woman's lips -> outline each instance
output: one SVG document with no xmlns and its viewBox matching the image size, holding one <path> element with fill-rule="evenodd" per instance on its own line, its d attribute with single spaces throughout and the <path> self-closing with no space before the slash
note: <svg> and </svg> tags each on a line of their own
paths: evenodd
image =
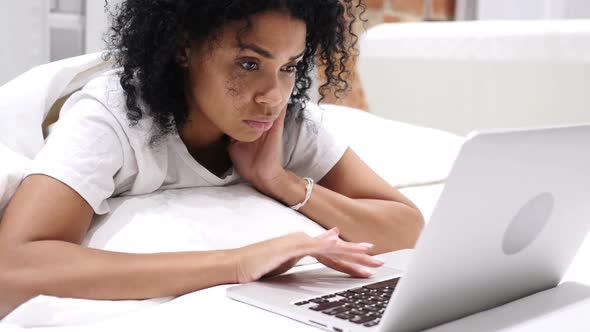
<svg viewBox="0 0 590 332">
<path fill-rule="evenodd" d="M 272 126 L 273 125 L 273 121 L 260 121 L 248 120 L 244 120 L 244 122 L 253 128 L 261 131 L 265 131 L 269 130 Z"/>
</svg>

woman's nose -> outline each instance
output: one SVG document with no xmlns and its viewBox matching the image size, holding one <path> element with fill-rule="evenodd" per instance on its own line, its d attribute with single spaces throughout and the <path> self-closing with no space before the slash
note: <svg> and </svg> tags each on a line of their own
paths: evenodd
<svg viewBox="0 0 590 332">
<path fill-rule="evenodd" d="M 272 81 L 267 83 L 255 96 L 255 102 L 262 105 L 266 105 L 272 107 L 280 106 L 284 98 L 283 94 L 284 94 L 278 81 L 275 77 Z"/>
</svg>

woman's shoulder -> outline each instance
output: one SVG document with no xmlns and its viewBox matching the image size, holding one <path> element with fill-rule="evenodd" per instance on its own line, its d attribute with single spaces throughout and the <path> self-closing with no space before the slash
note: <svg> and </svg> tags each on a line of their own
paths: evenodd
<svg viewBox="0 0 590 332">
<path fill-rule="evenodd" d="M 78 98 L 85 98 L 94 99 L 102 104 L 109 109 L 119 109 L 125 107 L 125 94 L 120 82 L 120 69 L 111 69 L 92 79 L 76 94 Z"/>
<path fill-rule="evenodd" d="M 324 114 L 325 110 L 319 105 L 308 101 L 303 108 L 300 107 L 292 110 L 292 114 L 288 115 L 287 122 L 285 126 L 286 131 L 292 134 L 296 133 L 300 134 L 304 132 L 308 135 L 313 133 L 317 135 L 323 126 L 324 120 Z"/>
<path fill-rule="evenodd" d="M 127 115 L 128 111 L 125 92 L 122 87 L 120 81 L 120 69 L 115 68 L 107 71 L 92 79 L 78 91 L 72 94 L 67 100 L 60 112 L 60 118 L 69 116 L 91 118 L 102 121 L 105 120 L 124 131 L 129 136 L 136 136 L 148 131 L 151 125 L 151 121 L 147 117 L 138 122 L 137 125 L 131 126 Z"/>
<path fill-rule="evenodd" d="M 347 148 L 347 144 L 333 136 L 329 127 L 327 119 L 330 112 L 322 105 L 318 105 L 314 103 L 308 103 L 306 107 L 293 114 L 294 118 L 292 118 L 286 126 L 284 136 L 283 165 L 297 174 L 302 174 L 310 177 L 317 181 L 323 177 L 336 163 L 342 156 Z"/>
</svg>

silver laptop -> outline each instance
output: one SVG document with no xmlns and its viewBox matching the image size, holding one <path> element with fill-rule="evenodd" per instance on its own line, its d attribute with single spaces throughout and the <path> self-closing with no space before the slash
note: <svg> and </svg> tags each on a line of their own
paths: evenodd
<svg viewBox="0 0 590 332">
<path fill-rule="evenodd" d="M 332 331 L 412 331 L 425 329 L 481 311 L 557 286 L 590 228 L 590 124 L 564 127 L 472 133 L 463 145 L 427 226 L 421 235 L 407 267 L 403 272 L 385 264 L 371 279 L 357 279 L 327 268 L 289 274 L 228 288 L 229 297 L 317 327 Z"/>
</svg>

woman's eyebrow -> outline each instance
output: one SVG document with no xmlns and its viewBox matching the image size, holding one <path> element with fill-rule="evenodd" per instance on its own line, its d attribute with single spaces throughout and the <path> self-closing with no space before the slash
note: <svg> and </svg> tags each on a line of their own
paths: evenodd
<svg viewBox="0 0 590 332">
<path fill-rule="evenodd" d="M 245 50 L 247 49 L 259 54 L 260 55 L 266 58 L 270 59 L 274 59 L 275 57 L 268 51 L 256 45 L 252 44 L 239 44 L 240 50 Z M 305 51 L 305 49 L 298 54 L 289 58 L 289 60 L 294 60 L 304 55 Z"/>
</svg>

